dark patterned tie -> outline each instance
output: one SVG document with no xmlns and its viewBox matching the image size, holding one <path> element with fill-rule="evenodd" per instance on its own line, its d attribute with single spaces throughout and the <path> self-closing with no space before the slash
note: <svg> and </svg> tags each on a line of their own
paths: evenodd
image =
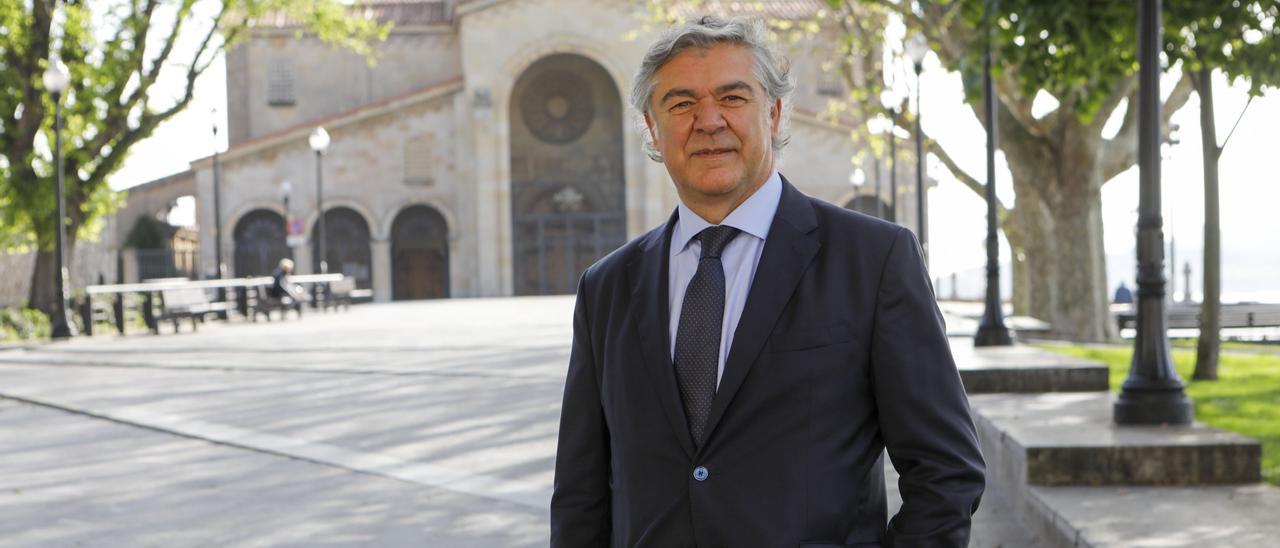
<svg viewBox="0 0 1280 548">
<path fill-rule="evenodd" d="M 716 389 L 726 286 L 724 271 L 720 256 L 725 246 L 739 233 L 738 229 L 727 226 L 714 226 L 704 229 L 697 237 L 701 243 L 701 254 L 697 268 L 686 289 L 677 330 L 674 362 L 690 430 L 697 445 L 701 446 L 705 436 L 706 423 Z"/>
</svg>

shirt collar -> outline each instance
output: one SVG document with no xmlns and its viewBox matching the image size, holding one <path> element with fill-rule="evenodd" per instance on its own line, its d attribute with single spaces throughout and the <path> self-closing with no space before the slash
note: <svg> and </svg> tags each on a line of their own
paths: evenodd
<svg viewBox="0 0 1280 548">
<path fill-rule="evenodd" d="M 779 172 L 774 171 L 764 184 L 734 210 L 722 221 L 720 225 L 731 226 L 760 240 L 765 240 L 779 204 L 782 188 Z M 692 239 L 703 230 L 714 225 L 699 216 L 682 202 L 678 204 L 678 220 L 672 235 L 670 254 L 674 256 L 684 251 Z"/>
</svg>

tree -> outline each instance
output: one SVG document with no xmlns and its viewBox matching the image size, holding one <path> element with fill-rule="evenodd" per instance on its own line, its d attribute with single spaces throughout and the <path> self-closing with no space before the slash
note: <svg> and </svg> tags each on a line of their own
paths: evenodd
<svg viewBox="0 0 1280 548">
<path fill-rule="evenodd" d="M 1280 87 L 1280 23 L 1280 2 L 1236 1 L 1226 10 L 1208 3 L 1180 2 L 1166 8 L 1170 22 L 1176 25 L 1176 37 L 1171 36 L 1168 50 L 1171 56 L 1180 60 L 1191 75 L 1200 103 L 1200 118 L 1204 179 L 1204 206 L 1203 289 L 1196 363 L 1192 376 L 1193 380 L 1217 380 L 1220 345 L 1221 267 L 1221 241 L 1219 216 L 1219 160 L 1236 127 L 1218 144 L 1214 113 L 1212 73 L 1216 69 L 1223 71 L 1229 79 L 1245 79 L 1249 84 L 1249 102 L 1266 88 Z"/>
<path fill-rule="evenodd" d="M 1095 342 L 1116 336 L 1108 306 L 1101 208 L 1101 185 L 1137 164 L 1137 111 L 1126 106 L 1136 100 L 1136 10 L 1131 2 L 1046 2 L 1034 0 L 918 0 L 826 0 L 831 12 L 815 20 L 821 25 L 844 27 L 845 43 L 855 43 L 847 29 L 870 9 L 890 14 L 904 23 L 910 33 L 923 33 L 944 67 L 961 75 L 969 105 L 981 122 L 982 55 L 989 36 L 996 62 L 997 126 L 999 141 L 1013 179 L 1016 201 L 1013 208 L 1003 204 L 998 207 L 1014 258 L 1015 310 L 1047 320 L 1058 337 Z M 958 180 L 981 195 L 983 183 L 959 169 L 946 149 L 926 136 L 927 150 L 952 171 Z M 1163 103 L 1166 137 L 1169 117 L 1186 103 L 1192 90 L 1190 77 L 1183 76 Z M 1055 99 L 1058 106 L 1048 114 L 1033 116 L 1032 104 L 1041 93 Z M 1102 133 L 1112 116 L 1120 117 L 1120 131 L 1109 138 Z M 708 4 L 685 0 L 684 6 Z"/>
<path fill-rule="evenodd" d="M 29 295 L 30 306 L 49 312 L 55 299 L 53 277 L 56 207 L 52 179 L 55 172 L 52 155 L 54 103 L 42 87 L 41 76 L 53 54 L 67 65 L 72 83 L 63 96 L 67 254 L 70 259 L 77 237 L 93 235 L 100 220 L 117 206 L 121 198 L 106 185 L 107 176 L 120 167 L 132 147 L 192 102 L 195 82 L 219 54 L 249 32 L 256 21 L 270 14 L 296 20 L 320 39 L 366 56 L 372 62 L 372 42 L 386 38 L 387 28 L 334 0 L 116 0 L 110 1 L 0 0 L 0 101 L 0 245 L 7 249 L 34 247 L 38 252 Z M 156 97 L 157 81 L 177 81 L 177 98 Z"/>
</svg>

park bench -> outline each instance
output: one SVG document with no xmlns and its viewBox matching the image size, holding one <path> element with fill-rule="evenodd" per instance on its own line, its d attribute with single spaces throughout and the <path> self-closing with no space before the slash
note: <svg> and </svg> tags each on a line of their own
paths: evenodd
<svg viewBox="0 0 1280 548">
<path fill-rule="evenodd" d="M 196 287 L 173 287 L 160 290 L 159 313 L 156 317 L 152 327 L 152 332 L 158 332 L 158 328 L 155 324 L 165 321 L 172 321 L 175 334 L 179 329 L 179 321 L 183 319 L 190 319 L 193 331 L 197 329 L 198 323 L 203 323 L 206 315 L 226 313 L 227 307 L 225 302 L 213 302 L 204 288 Z"/>
<path fill-rule="evenodd" d="M 302 301 L 285 302 L 269 297 L 268 290 L 273 282 L 269 276 L 194 281 L 181 278 L 147 280 L 141 283 L 92 285 L 84 288 L 83 298 L 76 301 L 74 306 L 83 326 L 82 333 L 91 337 L 99 324 L 112 324 L 120 334 L 125 334 L 128 326 L 141 322 L 152 333 L 159 334 L 159 323 L 171 320 L 177 333 L 182 318 L 190 318 L 194 329 L 211 314 L 216 314 L 220 319 L 227 320 L 232 310 L 240 317 L 256 321 L 257 315 L 265 313 L 270 321 L 270 311 L 281 310 L 282 320 L 286 310 L 293 309 L 301 316 Z M 314 274 L 291 277 L 292 282 L 316 289 L 344 279 L 343 274 Z M 352 290 L 349 298 L 360 298 L 360 290 Z"/>
<path fill-rule="evenodd" d="M 146 319 L 149 315 L 143 309 L 150 306 L 148 298 L 138 294 L 121 292 L 112 294 L 109 299 L 99 296 L 96 300 L 92 294 L 86 294 L 74 305 L 81 318 L 81 332 L 87 336 L 93 336 L 101 323 L 115 328 L 119 334 L 125 334 L 127 325 L 138 323 L 150 326 L 151 322 Z"/>
<path fill-rule="evenodd" d="M 285 319 L 289 310 L 294 310 L 300 320 L 302 316 L 302 302 L 296 299 L 288 297 L 279 298 L 271 296 L 270 291 L 272 284 L 258 284 L 251 287 L 248 292 L 250 315 L 252 321 L 256 322 L 259 314 L 263 314 L 267 321 L 272 321 L 271 312 L 279 311 L 281 320 Z"/>
<path fill-rule="evenodd" d="M 1220 328 L 1228 328 L 1280 327 L 1280 304 L 1248 303 L 1222 304 L 1220 311 Z M 1195 329 L 1199 327 L 1200 320 L 1199 315 L 1200 310 L 1198 304 L 1188 305 L 1179 304 L 1170 306 L 1166 309 L 1166 327 L 1170 329 Z M 1119 328 L 1136 327 L 1137 319 L 1136 308 L 1117 312 L 1116 317 Z"/>
<path fill-rule="evenodd" d="M 326 291 L 327 295 L 325 302 L 326 310 L 331 304 L 336 308 L 341 306 L 348 310 L 354 299 L 366 300 L 372 298 L 372 291 L 367 289 L 357 289 L 355 278 L 349 277 L 345 277 L 340 280 L 329 283 Z"/>
</svg>

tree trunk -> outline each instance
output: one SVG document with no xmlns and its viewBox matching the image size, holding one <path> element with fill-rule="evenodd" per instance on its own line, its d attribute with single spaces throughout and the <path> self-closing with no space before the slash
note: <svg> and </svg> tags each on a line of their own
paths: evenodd
<svg viewBox="0 0 1280 548">
<path fill-rule="evenodd" d="M 1064 122 L 1064 126 L 1050 138 L 1001 139 L 1018 198 L 1009 222 L 1022 240 L 1022 259 L 1029 285 L 1028 304 L 1031 315 L 1048 322 L 1054 335 L 1066 339 L 1087 342 L 1109 341 L 1116 337 L 1116 328 L 1108 306 L 1100 189 L 1102 182 L 1098 162 L 1101 151 L 1097 136 L 1078 123 Z"/>
<path fill-rule="evenodd" d="M 1203 296 L 1200 311 L 1200 321 L 1196 363 L 1192 376 L 1193 380 L 1215 380 L 1219 378 L 1218 370 L 1220 347 L 1220 267 L 1219 178 L 1218 166 L 1221 149 L 1217 143 L 1212 92 L 1211 70 L 1202 67 L 1195 80 L 1200 102 L 1200 120 L 1202 144 L 1204 188 Z"/>
<path fill-rule="evenodd" d="M 1108 306 L 1100 187 L 1095 186 L 1089 190 L 1064 193 L 1059 205 L 1051 210 L 1057 245 L 1053 253 L 1056 260 L 1056 286 L 1058 290 L 1054 303 L 1055 307 L 1051 322 L 1055 333 L 1067 339 L 1084 342 L 1104 342 L 1116 338 L 1117 332 Z"/>
<path fill-rule="evenodd" d="M 53 279 L 55 270 L 55 252 L 51 250 L 38 250 L 29 287 L 28 307 L 39 310 L 50 316 L 53 314 L 53 306 L 56 299 L 55 284 Z"/>
<path fill-rule="evenodd" d="M 1013 293 L 1014 315 L 1027 316 L 1046 321 L 1052 319 L 1056 298 L 1056 274 L 1052 260 L 1056 243 L 1053 237 L 1052 219 L 1045 204 L 1036 197 L 1034 192 L 1028 189 L 1018 190 L 1018 205 L 1010 211 L 1005 232 L 1010 242 L 1014 284 Z"/>
<path fill-rule="evenodd" d="M 38 251 L 32 274 L 28 298 L 28 307 L 39 310 L 52 317 L 54 304 L 58 296 L 56 290 L 55 277 L 56 273 L 55 260 L 56 250 L 52 249 Z M 65 267 L 68 271 L 67 286 L 68 294 L 73 288 L 70 274 L 72 270 L 75 245 L 75 240 L 68 235 L 66 239 L 66 262 Z"/>
<path fill-rule="evenodd" d="M 1032 284 L 1029 265 L 1026 260 L 1026 246 L 1020 241 L 1015 241 L 1011 230 L 1006 227 L 1005 232 L 1010 242 L 1011 262 L 1012 295 L 1011 296 L 1013 315 L 1022 316 L 1031 316 L 1031 306 Z"/>
</svg>

